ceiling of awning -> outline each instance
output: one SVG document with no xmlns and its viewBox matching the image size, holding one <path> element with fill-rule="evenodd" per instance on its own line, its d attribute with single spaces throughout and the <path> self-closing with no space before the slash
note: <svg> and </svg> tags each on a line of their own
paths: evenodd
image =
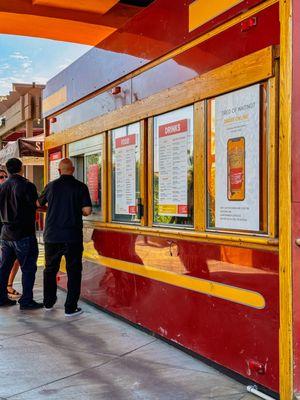
<svg viewBox="0 0 300 400">
<path fill-rule="evenodd" d="M 44 38 L 90 45 L 94 46 L 114 32 L 144 7 L 151 3 L 151 0 L 0 0 L 0 33 Z"/>
</svg>

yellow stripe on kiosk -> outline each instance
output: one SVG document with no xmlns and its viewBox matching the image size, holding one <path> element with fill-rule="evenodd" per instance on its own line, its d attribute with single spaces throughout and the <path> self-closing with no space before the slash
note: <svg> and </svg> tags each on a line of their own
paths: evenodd
<svg viewBox="0 0 300 400">
<path fill-rule="evenodd" d="M 265 308 L 265 299 L 260 293 L 245 289 L 208 280 L 178 274 L 168 271 L 161 270 L 150 266 L 142 265 L 108 257 L 100 256 L 94 248 L 93 242 L 84 243 L 84 257 L 88 260 L 96 263 L 102 266 L 133 274 L 165 283 L 215 297 L 257 309 L 261 309 Z"/>
</svg>

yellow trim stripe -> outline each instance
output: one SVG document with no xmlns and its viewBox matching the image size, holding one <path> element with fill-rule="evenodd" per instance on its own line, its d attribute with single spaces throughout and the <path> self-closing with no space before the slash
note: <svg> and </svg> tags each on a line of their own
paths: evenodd
<svg viewBox="0 0 300 400">
<path fill-rule="evenodd" d="M 43 99 L 42 104 L 42 108 L 44 113 L 45 113 L 63 104 L 67 101 L 67 88 L 68 87 L 64 86 L 62 88 L 47 97 Z"/>
<path fill-rule="evenodd" d="M 257 309 L 261 309 L 265 308 L 265 299 L 260 293 L 212 281 L 174 273 L 169 271 L 162 270 L 152 267 L 129 262 L 117 259 L 110 258 L 98 255 L 94 249 L 93 244 L 90 242 L 85 245 L 84 257 L 88 260 L 99 264 L 102 266 L 151 279 L 164 283 L 194 291 L 203 294 L 251 307 Z"/>
<path fill-rule="evenodd" d="M 190 32 L 200 26 L 229 10 L 229 9 L 242 2 L 244 0 L 214 0 L 208 1 L 204 0 L 197 0 L 189 5 L 189 30 Z"/>
</svg>

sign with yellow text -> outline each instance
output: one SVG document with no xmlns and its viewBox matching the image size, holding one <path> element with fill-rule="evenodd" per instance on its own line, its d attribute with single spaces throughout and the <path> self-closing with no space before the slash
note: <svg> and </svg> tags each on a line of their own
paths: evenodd
<svg viewBox="0 0 300 400">
<path fill-rule="evenodd" d="M 203 0 L 196 0 L 189 5 L 189 31 L 193 31 L 193 30 L 209 21 L 225 12 L 236 5 L 243 2 L 243 0 L 209 0 L 211 1 Z"/>
</svg>

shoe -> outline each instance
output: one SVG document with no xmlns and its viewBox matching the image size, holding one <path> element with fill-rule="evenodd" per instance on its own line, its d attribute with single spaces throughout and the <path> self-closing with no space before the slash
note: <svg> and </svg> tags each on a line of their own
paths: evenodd
<svg viewBox="0 0 300 400">
<path fill-rule="evenodd" d="M 77 309 L 72 312 L 65 312 L 65 317 L 71 317 L 79 315 L 83 313 L 83 310 L 82 309 L 78 307 Z"/>
<path fill-rule="evenodd" d="M 49 311 L 51 311 L 55 308 L 53 306 L 49 307 L 44 306 L 44 310 L 48 312 Z"/>
<path fill-rule="evenodd" d="M 29 304 L 25 304 L 25 305 L 20 304 L 20 310 L 32 310 L 39 309 L 44 307 L 43 303 L 39 303 L 33 300 Z"/>
<path fill-rule="evenodd" d="M 5 301 L 0 302 L 0 307 L 9 306 L 17 305 L 16 304 L 16 300 L 12 300 L 8 298 L 4 300 Z"/>
</svg>

